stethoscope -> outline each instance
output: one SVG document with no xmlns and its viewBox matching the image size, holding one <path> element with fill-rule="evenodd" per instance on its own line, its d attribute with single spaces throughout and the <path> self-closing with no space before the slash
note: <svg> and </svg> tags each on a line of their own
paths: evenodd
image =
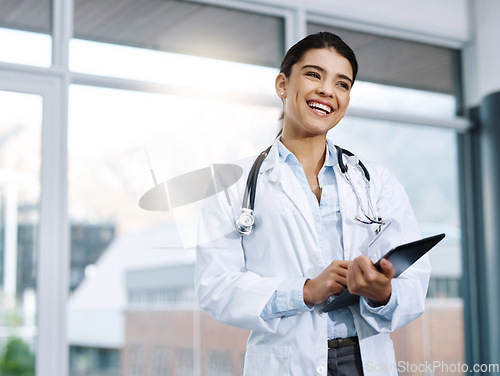
<svg viewBox="0 0 500 376">
<path fill-rule="evenodd" d="M 255 197 L 259 170 L 263 162 L 267 156 L 271 148 L 270 146 L 258 156 L 251 168 L 248 176 L 240 214 L 234 221 L 236 231 L 241 235 L 250 235 L 253 231 L 255 226 L 254 209 Z M 358 159 L 356 164 L 362 169 L 366 189 L 368 208 L 364 206 L 358 191 L 352 181 L 349 174 L 348 167 L 343 161 L 343 154 L 353 158 L 353 153 L 336 145 L 337 154 L 339 167 L 344 177 L 352 189 L 355 195 L 364 218 L 357 216 L 353 217 L 357 222 L 369 225 L 376 224 L 378 225 L 375 231 L 376 235 L 380 233 L 382 226 L 387 223 L 377 215 L 372 203 L 370 189 L 370 175 L 365 165 Z"/>
</svg>

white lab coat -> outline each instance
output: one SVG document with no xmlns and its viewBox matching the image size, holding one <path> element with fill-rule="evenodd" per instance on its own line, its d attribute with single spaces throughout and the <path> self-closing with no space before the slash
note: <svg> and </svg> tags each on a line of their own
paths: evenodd
<svg viewBox="0 0 500 376">
<path fill-rule="evenodd" d="M 239 182 L 228 189 L 231 206 L 223 193 L 211 199 L 202 217 L 199 237 L 201 242 L 217 232 L 225 235 L 198 246 L 195 273 L 195 284 L 201 308 L 218 320 L 234 326 L 251 330 L 245 359 L 244 376 L 327 375 L 327 315 L 321 312 L 321 304 L 312 310 L 285 317 L 264 320 L 259 316 L 280 283 L 285 279 L 314 278 L 325 268 L 315 229 L 314 220 L 305 193 L 290 168 L 279 160 L 276 142 L 260 168 L 255 204 L 255 231 L 249 236 L 240 238 L 234 230 L 233 220 L 240 210 L 247 174 L 255 158 L 248 159 L 241 164 L 245 172 Z M 390 321 L 367 310 L 364 303 L 350 307 L 360 342 L 360 348 L 365 375 L 397 375 L 397 367 L 390 332 L 409 323 L 423 313 L 430 272 L 429 260 L 423 257 L 393 282 L 393 297 L 397 305 Z M 376 260 L 394 246 L 420 238 L 416 220 L 403 188 L 384 167 L 363 161 L 371 175 L 371 197 L 379 216 L 392 223 L 367 254 L 372 260 Z M 338 187 L 342 224 L 345 259 L 353 259 L 367 252 L 368 245 L 374 236 L 375 225 L 361 224 L 354 220 L 355 215 L 362 215 L 353 192 L 336 164 L 334 168 Z M 362 173 L 354 158 L 346 158 L 350 176 L 367 208 L 367 196 Z"/>
</svg>

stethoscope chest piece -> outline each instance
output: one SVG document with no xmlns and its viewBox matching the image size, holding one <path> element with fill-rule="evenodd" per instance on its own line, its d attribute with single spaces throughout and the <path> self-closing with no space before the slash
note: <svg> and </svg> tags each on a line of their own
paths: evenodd
<svg viewBox="0 0 500 376">
<path fill-rule="evenodd" d="M 240 235 L 249 235 L 253 232 L 255 220 L 253 214 L 253 210 L 248 208 L 242 208 L 240 215 L 236 218 L 234 222 L 236 230 Z"/>
<path fill-rule="evenodd" d="M 251 168 L 247 179 L 245 193 L 243 199 L 242 208 L 238 217 L 234 221 L 234 225 L 237 232 L 241 235 L 246 236 L 253 233 L 255 220 L 253 214 L 254 210 L 255 196 L 259 171 L 264 160 L 267 156 L 272 146 L 270 146 L 258 156 Z"/>
</svg>

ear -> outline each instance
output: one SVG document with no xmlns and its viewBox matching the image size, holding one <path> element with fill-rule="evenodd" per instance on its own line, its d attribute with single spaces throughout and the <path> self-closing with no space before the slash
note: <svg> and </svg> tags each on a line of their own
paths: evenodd
<svg viewBox="0 0 500 376">
<path fill-rule="evenodd" d="M 287 78 L 284 73 L 279 73 L 275 81 L 275 89 L 278 96 L 278 97 L 282 99 L 286 98 L 286 87 L 288 79 Z"/>
</svg>

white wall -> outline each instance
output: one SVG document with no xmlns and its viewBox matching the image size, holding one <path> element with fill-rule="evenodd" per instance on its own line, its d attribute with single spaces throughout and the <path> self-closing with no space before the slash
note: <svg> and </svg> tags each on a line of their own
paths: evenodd
<svg viewBox="0 0 500 376">
<path fill-rule="evenodd" d="M 489 94 L 500 90 L 500 1 L 496 0 L 471 0 L 470 12 L 472 35 L 470 40 L 465 47 L 463 56 L 464 68 L 465 100 L 468 107 L 477 106 L 483 97 Z"/>
</svg>

